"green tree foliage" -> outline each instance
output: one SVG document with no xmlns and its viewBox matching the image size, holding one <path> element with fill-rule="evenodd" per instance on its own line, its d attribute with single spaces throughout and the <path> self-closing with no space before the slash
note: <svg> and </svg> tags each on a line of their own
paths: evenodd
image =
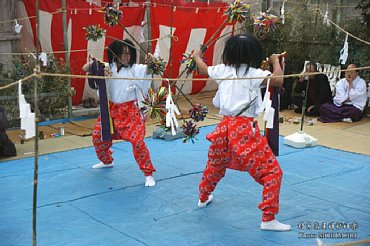
<svg viewBox="0 0 370 246">
<path fill-rule="evenodd" d="M 40 120 L 63 118 L 67 110 L 67 99 L 70 92 L 67 79 L 63 77 L 43 77 L 38 80 L 37 86 L 38 96 L 38 116 Z M 8 77 L 6 78 L 0 78 L 0 86 L 3 86 L 32 74 L 36 64 L 36 60 L 31 56 L 21 56 L 13 60 L 14 67 L 12 71 L 1 77 Z M 18 86 L 14 86 L 0 91 L 0 103 L 5 109 L 7 113 L 7 117 L 11 127 L 17 127 L 19 123 L 18 92 Z M 41 67 L 41 72 L 65 74 L 66 72 L 66 67 L 64 61 L 61 59 L 57 60 L 52 57 L 48 57 L 48 65 L 44 67 Z M 35 86 L 34 79 L 22 82 L 22 92 L 25 96 L 27 101 L 31 106 L 33 112 L 34 110 L 34 90 Z"/>
<path fill-rule="evenodd" d="M 265 49 L 267 55 L 274 53 L 279 53 L 286 50 L 288 54 L 286 61 L 286 73 L 298 73 L 302 71 L 305 60 L 325 64 L 340 65 L 339 62 L 340 51 L 343 47 L 346 34 L 333 25 L 325 25 L 323 16 L 317 12 L 317 6 L 306 4 L 301 0 L 301 4 L 291 5 L 285 11 L 285 24 L 278 23 L 276 30 L 265 35 L 259 37 Z M 360 18 L 348 18 L 353 16 L 351 15 L 347 16 L 339 12 L 341 7 L 334 4 L 329 5 L 329 18 L 335 22 L 342 28 L 359 38 L 368 41 L 369 39 L 368 28 Z M 350 63 L 354 62 L 364 66 L 369 66 L 370 49 L 368 45 L 352 37 L 349 37 L 349 51 L 347 63 L 341 66 L 344 68 Z M 365 79 L 370 79 L 369 70 L 361 72 Z M 370 4 L 370 0 L 363 0 L 362 3 Z"/>
<path fill-rule="evenodd" d="M 361 13 L 363 17 L 363 21 L 367 28 L 367 32 L 370 32 L 370 0 L 361 0 L 357 6 L 356 8 L 361 10 Z"/>
</svg>

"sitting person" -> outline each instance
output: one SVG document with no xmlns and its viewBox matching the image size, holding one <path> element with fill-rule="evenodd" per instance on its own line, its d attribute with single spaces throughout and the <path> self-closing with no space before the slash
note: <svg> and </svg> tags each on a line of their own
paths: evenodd
<svg viewBox="0 0 370 246">
<path fill-rule="evenodd" d="M 1 105 L 0 107 L 0 158 L 3 157 L 8 157 L 15 156 L 17 155 L 17 151 L 15 146 L 14 143 L 12 143 L 8 136 L 6 132 L 6 127 L 8 126 L 8 122 L 6 116 L 5 110 Z"/>
<path fill-rule="evenodd" d="M 287 77 L 289 78 L 284 78 L 284 81 L 280 91 L 280 102 L 279 107 L 280 105 L 280 111 L 287 109 L 291 109 L 292 103 L 292 95 L 294 82 L 294 78 L 292 77 Z M 292 72 L 285 70 L 286 74 L 291 74 L 296 72 Z"/>
<path fill-rule="evenodd" d="M 353 122 L 360 121 L 362 118 L 364 109 L 367 99 L 366 82 L 359 76 L 357 71 L 353 70 L 347 70 L 345 73 L 345 78 L 341 79 L 336 85 L 335 93 L 335 97 L 333 99 L 333 103 L 328 103 L 321 106 L 320 112 L 320 116 L 319 120 L 324 123 L 331 122 Z M 356 64 L 350 64 L 346 69 L 352 69 L 357 68 Z"/>
<path fill-rule="evenodd" d="M 303 102 L 305 97 L 306 91 L 307 83 L 309 83 L 306 107 L 305 114 L 308 116 L 312 116 L 317 117 L 320 113 L 320 108 L 323 103 L 332 103 L 332 94 L 328 78 L 325 74 L 321 74 L 305 76 L 305 73 L 318 72 L 316 63 L 306 63 L 306 71 L 302 75 L 296 82 L 296 85 L 294 89 L 293 104 L 295 107 L 295 113 L 302 113 Z"/>
</svg>

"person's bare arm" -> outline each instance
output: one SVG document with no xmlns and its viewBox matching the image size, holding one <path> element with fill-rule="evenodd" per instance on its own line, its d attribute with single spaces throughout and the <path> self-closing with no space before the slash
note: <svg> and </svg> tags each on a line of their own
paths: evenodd
<svg viewBox="0 0 370 246">
<path fill-rule="evenodd" d="M 283 75 L 283 72 L 280 65 L 279 59 L 281 55 L 279 54 L 272 54 L 269 59 L 269 62 L 273 68 L 272 75 L 273 76 L 278 76 Z M 279 78 L 271 78 L 270 81 L 270 85 L 273 86 L 282 86 L 283 82 L 283 78 L 281 77 Z M 268 79 L 266 77 L 263 82 L 264 85 L 268 85 L 267 84 Z"/>
<path fill-rule="evenodd" d="M 202 56 L 203 54 L 201 50 L 196 50 L 195 52 L 194 50 L 193 56 L 198 68 L 199 74 L 204 75 L 210 76 L 208 74 L 208 68 L 207 64 L 203 61 Z"/>
</svg>

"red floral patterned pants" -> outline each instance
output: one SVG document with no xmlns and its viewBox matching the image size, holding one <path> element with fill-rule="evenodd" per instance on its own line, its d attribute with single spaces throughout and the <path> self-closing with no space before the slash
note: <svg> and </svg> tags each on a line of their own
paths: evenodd
<svg viewBox="0 0 370 246">
<path fill-rule="evenodd" d="M 254 179 L 257 182 L 263 186 L 262 202 L 258 206 L 263 212 L 262 221 L 272 221 L 279 210 L 279 200 L 280 188 L 282 177 L 282 171 L 276 159 L 269 146 L 265 137 L 261 136 L 257 123 L 255 121 L 255 130 L 253 130 L 253 119 L 244 117 L 224 117 L 213 132 L 207 135 L 207 139 L 212 143 L 209 149 L 208 156 L 208 161 L 199 186 L 200 195 L 199 197 L 202 202 L 205 202 L 216 187 L 218 183 L 224 176 L 227 168 L 243 171 L 247 171 Z"/>
<path fill-rule="evenodd" d="M 124 140 L 130 142 L 132 146 L 134 157 L 145 176 L 149 176 L 156 171 L 152 164 L 149 152 L 144 141 L 145 133 L 145 123 L 140 114 L 140 110 L 135 101 L 132 101 L 120 104 L 110 103 L 110 113 L 112 118 L 114 129 L 114 133 L 112 136 L 112 140 Z M 112 141 L 101 141 L 101 130 L 100 117 L 99 117 L 92 134 L 93 145 L 94 145 L 98 159 L 103 163 L 108 164 L 113 162 L 112 152 L 110 149 L 112 145 Z"/>
</svg>

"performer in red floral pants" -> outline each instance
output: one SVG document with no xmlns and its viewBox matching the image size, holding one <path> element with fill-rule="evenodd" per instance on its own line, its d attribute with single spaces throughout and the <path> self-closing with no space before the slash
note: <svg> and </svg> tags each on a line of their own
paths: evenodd
<svg viewBox="0 0 370 246">
<path fill-rule="evenodd" d="M 112 78 L 104 80 L 89 80 L 89 86 L 94 89 L 98 89 L 100 101 L 100 114 L 92 135 L 93 143 L 100 163 L 93 165 L 92 168 L 109 168 L 114 166 L 111 148 L 112 144 L 112 140 L 124 140 L 130 142 L 132 145 L 134 157 L 145 176 L 145 186 L 155 186 L 155 181 L 152 175 L 155 170 L 152 164 L 146 144 L 144 143 L 145 131 L 145 124 L 138 106 L 141 97 L 146 95 L 151 84 L 151 80 L 147 80 L 151 75 L 148 70 L 147 65 L 136 63 L 137 56 L 135 47 L 130 40 L 125 39 L 124 41 L 115 40 L 110 44 L 107 50 L 108 64 L 95 61 L 86 63 L 83 67 L 84 71 L 102 76 L 103 74 Z M 126 79 L 121 78 L 133 78 L 136 80 Z M 108 108 L 108 97 L 109 99 L 109 111 Z M 138 78 L 145 78 L 139 81 Z"/>
<path fill-rule="evenodd" d="M 144 121 L 141 116 L 139 107 L 137 105 L 136 100 L 119 104 L 110 103 L 110 112 L 114 127 L 114 133 L 112 136 L 112 140 L 124 140 L 130 142 L 132 145 L 134 157 L 145 176 L 150 176 L 156 171 L 151 162 L 150 155 L 144 140 L 146 130 Z M 109 164 L 113 162 L 112 151 L 109 149 L 112 145 L 112 141 L 107 141 L 103 142 L 101 139 L 101 131 L 100 116 L 92 134 L 93 142 L 97 155 L 100 161 L 105 164 Z"/>
<path fill-rule="evenodd" d="M 243 171 L 247 171 L 258 183 L 264 186 L 262 200 L 258 207 L 263 211 L 262 221 L 270 221 L 275 219 L 275 216 L 278 212 L 280 187 L 282 176 L 282 171 L 265 138 L 261 136 L 258 126 L 253 120 L 253 118 L 241 117 L 225 117 L 213 132 L 207 135 L 207 139 L 212 143 L 208 153 L 208 162 L 199 186 L 200 194 L 200 200 L 202 203 L 208 200 L 209 196 L 214 190 L 219 181 L 224 177 L 227 168 Z M 255 129 L 252 128 L 255 124 Z"/>
<path fill-rule="evenodd" d="M 262 201 L 259 206 L 263 213 L 262 220 L 260 227 L 262 230 L 285 231 L 291 230 L 291 226 L 277 221 L 275 217 L 279 210 L 279 198 L 282 176 L 282 172 L 274 154 L 268 144 L 266 138 L 261 136 L 257 121 L 253 120 L 262 113 L 268 102 L 263 103 L 260 89 L 269 86 L 282 86 L 283 80 L 279 75 L 283 74 L 280 63 L 280 55 L 276 54 L 271 55 L 268 62 L 272 67 L 272 78 L 270 71 L 260 69 L 263 53 L 262 46 L 256 38 L 247 34 L 239 34 L 229 38 L 226 42 L 222 56 L 222 63 L 215 66 L 208 66 L 202 58 L 203 50 L 194 51 L 193 56 L 200 74 L 207 75 L 218 83 L 218 89 L 213 100 L 213 104 L 220 109 L 219 114 L 224 115 L 223 119 L 212 133 L 208 134 L 207 138 L 211 143 L 208 154 L 208 161 L 199 186 L 199 196 L 198 207 L 204 207 L 212 201 L 213 197 L 212 193 L 218 183 L 224 176 L 227 168 L 248 172 L 259 184 L 263 185 Z"/>
</svg>

